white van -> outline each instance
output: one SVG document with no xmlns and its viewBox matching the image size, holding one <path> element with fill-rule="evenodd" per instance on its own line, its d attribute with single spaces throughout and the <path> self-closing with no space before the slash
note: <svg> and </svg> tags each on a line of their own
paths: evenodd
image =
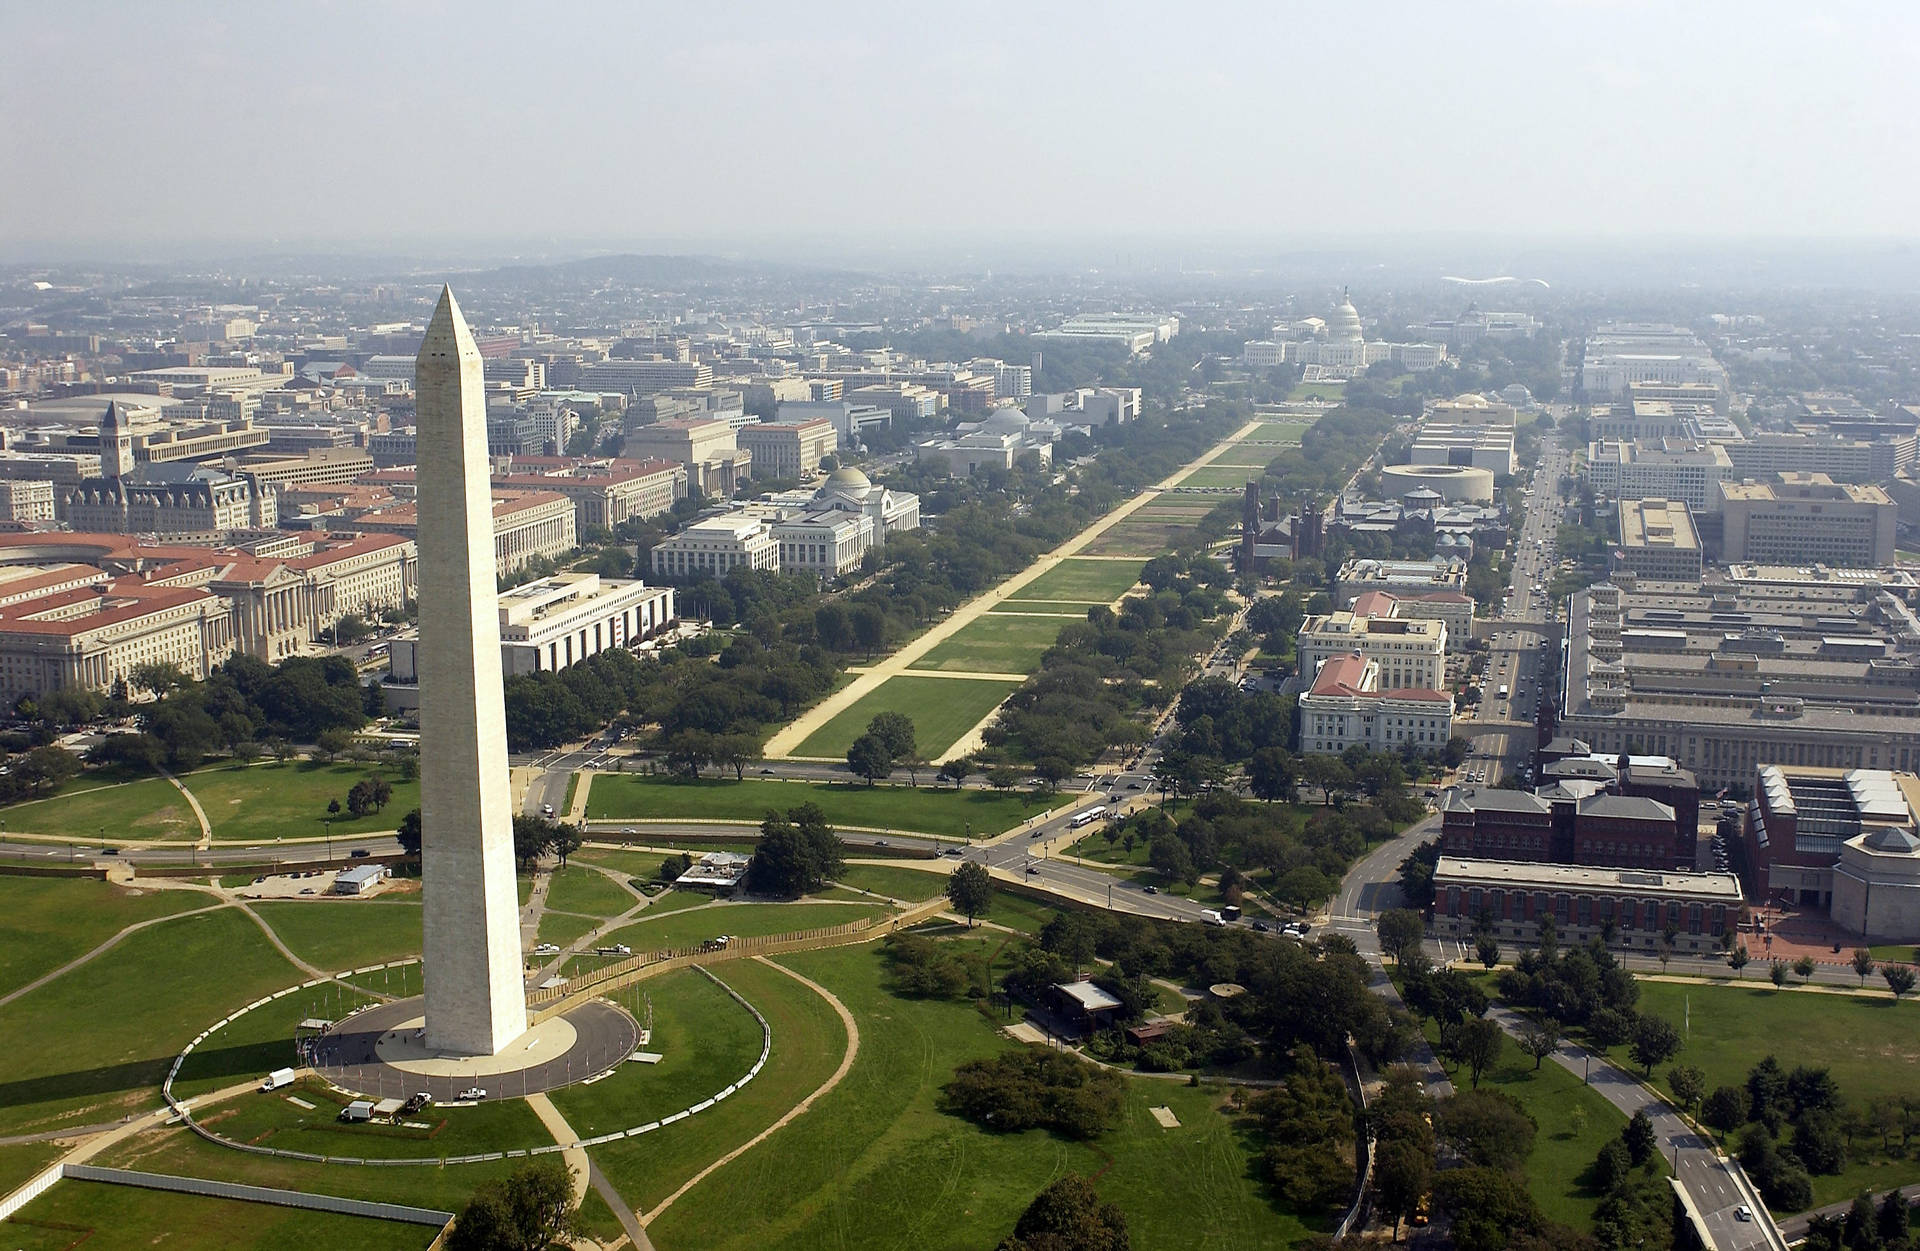
<svg viewBox="0 0 1920 1251">
<path fill-rule="evenodd" d="M 1205 924 L 1213 926 L 1225 926 L 1226 922 L 1222 915 L 1219 911 L 1209 909 L 1202 912 L 1202 919 Z"/>
<path fill-rule="evenodd" d="M 296 1079 L 295 1069 L 287 1068 L 282 1068 L 272 1071 L 263 1082 L 260 1088 L 262 1092 L 270 1092 L 293 1084 Z"/>
</svg>

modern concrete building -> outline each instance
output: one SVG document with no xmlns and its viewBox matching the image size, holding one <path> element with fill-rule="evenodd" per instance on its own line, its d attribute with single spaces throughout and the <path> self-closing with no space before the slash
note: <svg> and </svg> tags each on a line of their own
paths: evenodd
<svg viewBox="0 0 1920 1251">
<path fill-rule="evenodd" d="M 1819 563 L 1856 568 L 1888 568 L 1895 563 L 1897 507 L 1886 491 L 1876 485 L 1838 484 L 1822 473 L 1782 472 L 1771 481 L 1730 483 L 1722 485 L 1724 521 L 1723 551 L 1725 561 L 1768 564 Z"/>
<path fill-rule="evenodd" d="M 1628 570 L 1641 579 L 1698 583 L 1703 567 L 1701 543 L 1686 503 L 1658 498 L 1622 499 L 1618 504 L 1619 542 L 1613 557 L 1614 568 Z"/>
<path fill-rule="evenodd" d="M 1384 466 L 1380 472 L 1382 493 L 1389 498 L 1401 498 L 1413 491 L 1430 490 L 1446 501 L 1489 503 L 1494 499 L 1495 473 L 1488 469 L 1465 465 L 1431 463 Z"/>
<path fill-rule="evenodd" d="M 418 429 L 421 446 L 420 615 L 422 876 L 426 1046 L 453 1055 L 496 1055 L 528 1030 L 523 987 L 498 620 L 491 543 L 493 503 L 488 481 L 483 364 L 478 347 L 447 288 L 425 332 L 416 366 Z"/>
<path fill-rule="evenodd" d="M 1485 424 L 1451 424 L 1429 419 L 1416 433 L 1411 444 L 1408 459 L 1413 465 L 1469 466 L 1491 472 L 1496 478 L 1511 476 L 1516 468 L 1514 428 Z"/>
<path fill-rule="evenodd" d="M 1588 443 L 1587 477 L 1594 494 L 1618 500 L 1657 498 L 1683 503 L 1695 514 L 1717 512 L 1721 506 L 1720 486 L 1736 476 L 1727 445 L 1680 439 L 1663 439 L 1655 441 L 1606 440 Z"/>
<path fill-rule="evenodd" d="M 1835 920 L 1857 932 L 1910 923 L 1916 882 L 1908 841 L 1920 820 L 1920 779 L 1909 771 L 1766 764 L 1757 769 L 1743 827 L 1744 872 L 1755 897 L 1831 910 Z M 1882 886 L 1888 889 L 1877 905 L 1872 896 Z"/>
<path fill-rule="evenodd" d="M 1321 662 L 1310 689 L 1298 698 L 1300 752 L 1312 755 L 1338 755 L 1351 746 L 1364 746 L 1372 750 L 1393 751 L 1407 745 L 1428 753 L 1441 751 L 1451 736 L 1453 710 L 1451 697 L 1441 690 L 1417 688 L 1386 688 L 1381 681 L 1379 664 L 1353 652 Z"/>
<path fill-rule="evenodd" d="M 1834 871 L 1832 920 L 1870 942 L 1911 943 L 1920 938 L 1920 837 L 1913 826 L 1889 826 L 1856 836 L 1844 844 Z"/>
</svg>

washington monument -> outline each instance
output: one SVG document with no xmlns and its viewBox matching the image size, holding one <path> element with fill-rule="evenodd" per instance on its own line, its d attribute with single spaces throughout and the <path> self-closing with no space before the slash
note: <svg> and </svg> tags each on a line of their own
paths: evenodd
<svg viewBox="0 0 1920 1251">
<path fill-rule="evenodd" d="M 421 725 L 423 940 L 426 1046 L 443 1054 L 494 1055 L 526 1032 L 505 727 L 482 358 L 449 288 L 445 288 L 426 331 L 416 362 L 416 387 Z"/>
</svg>

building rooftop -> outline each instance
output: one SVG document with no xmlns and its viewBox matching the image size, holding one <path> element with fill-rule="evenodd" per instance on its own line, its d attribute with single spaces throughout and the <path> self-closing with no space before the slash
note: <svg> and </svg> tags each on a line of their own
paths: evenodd
<svg viewBox="0 0 1920 1251">
<path fill-rule="evenodd" d="M 1442 856 L 1436 867 L 1436 879 L 1464 878 L 1514 889 L 1536 889 L 1553 891 L 1596 890 L 1667 893 L 1719 899 L 1734 907 L 1744 899 L 1738 878 L 1731 874 L 1678 871 L 1652 871 L 1582 866 L 1487 860 Z"/>
<path fill-rule="evenodd" d="M 1683 502 L 1654 498 L 1621 500 L 1619 510 L 1621 543 L 1628 548 L 1663 548 L 1678 551 L 1699 551 L 1700 545 L 1688 506 Z"/>
</svg>

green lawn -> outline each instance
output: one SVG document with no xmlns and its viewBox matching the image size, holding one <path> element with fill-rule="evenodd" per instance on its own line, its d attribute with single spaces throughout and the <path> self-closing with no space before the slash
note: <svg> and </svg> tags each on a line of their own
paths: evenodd
<svg viewBox="0 0 1920 1251">
<path fill-rule="evenodd" d="M 552 1100 L 577 1132 L 588 1137 L 638 1126 L 682 1110 L 738 1081 L 759 1057 L 763 1033 L 751 1014 L 709 979 L 691 969 L 673 971 L 639 986 L 653 1006 L 652 1036 L 647 1049 L 665 1057 L 656 1065 L 627 1063 L 599 1082 L 553 1092 Z M 718 970 L 724 980 L 732 965 Z"/>
<path fill-rule="evenodd" d="M 323 1165 L 244 1153 L 199 1139 L 189 1129 L 178 1127 L 139 1135 L 106 1151 L 93 1162 L 108 1167 L 134 1168 L 175 1175 L 224 1180 L 372 1200 L 416 1205 L 458 1212 L 480 1183 L 526 1165 L 521 1159 L 449 1167 Z M 301 1249 L 321 1244 L 303 1241 Z M 350 1240 L 337 1245 L 355 1246 Z"/>
<path fill-rule="evenodd" d="M 1329 381 L 1296 384 L 1289 393 L 1288 400 L 1295 402 L 1311 399 L 1326 399 L 1337 400 L 1343 398 L 1346 384 L 1342 381 Z"/>
<path fill-rule="evenodd" d="M 1042 655 L 1054 644 L 1065 621 L 1049 617 L 996 618 L 989 614 L 968 624 L 913 663 L 911 668 L 963 672 L 1006 673 L 1029 673 L 1038 668 Z"/>
<path fill-rule="evenodd" d="M 1278 422 L 1263 422 L 1249 435 L 1249 440 L 1267 443 L 1299 443 L 1308 425 L 1296 423 Z"/>
<path fill-rule="evenodd" d="M 395 829 L 403 814 L 420 804 L 418 782 L 402 782 L 390 773 L 385 774 L 393 790 L 392 800 L 382 811 L 356 818 L 345 813 L 346 795 L 355 782 L 381 771 L 364 764 L 323 764 L 309 761 L 239 767 L 223 766 L 199 771 L 182 779 L 205 809 L 217 840 L 229 842 L 269 842 L 278 837 L 312 837 L 327 833 L 346 835 Z M 339 799 L 343 810 L 328 826 L 327 805 L 332 800 Z"/>
<path fill-rule="evenodd" d="M 264 902 L 251 905 L 296 955 L 323 969 L 337 972 L 418 954 L 421 948 L 421 906 L 418 899 L 322 899 L 309 902 Z"/>
<path fill-rule="evenodd" d="M 1548 1218 L 1581 1230 L 1590 1229 L 1593 1213 L 1601 1197 L 1581 1181 L 1603 1145 L 1621 1131 L 1626 1119 L 1599 1094 L 1583 1084 L 1580 1078 L 1548 1059 L 1536 1071 L 1533 1058 L 1523 1053 L 1511 1038 L 1505 1038 L 1499 1064 L 1482 1077 L 1482 1085 L 1500 1090 L 1521 1101 L 1538 1126 L 1534 1147 L 1525 1164 L 1529 1191 Z M 1576 1132 L 1572 1127 L 1576 1108 L 1584 1112 L 1584 1128 Z M 1463 1071 L 1453 1074 L 1456 1085 L 1465 1089 L 1471 1075 Z"/>
<path fill-rule="evenodd" d="M 1136 585 L 1143 562 L 1068 558 L 1059 562 L 1010 597 L 1019 600 L 1062 600 L 1086 603 L 1110 603 Z"/>
<path fill-rule="evenodd" d="M 1217 456 L 1208 464 L 1213 467 L 1226 466 L 1247 467 L 1261 470 L 1276 457 L 1280 449 L 1271 445 L 1244 443 L 1238 444 Z"/>
<path fill-rule="evenodd" d="M 216 901 L 196 891 L 127 889 L 94 880 L 0 876 L 0 994 L 8 993 L 98 946 L 129 924 L 209 905 Z"/>
<path fill-rule="evenodd" d="M 88 774 L 72 781 L 63 793 L 48 799 L 20 802 L 0 809 L 6 831 L 61 836 L 85 843 L 120 841 L 196 840 L 200 830 L 182 794 L 165 779 L 154 777 L 118 785 L 105 784 Z"/>
<path fill-rule="evenodd" d="M 770 1023 L 773 1045 L 768 1064 L 752 1082 L 711 1109 L 653 1133 L 594 1149 L 593 1157 L 628 1202 L 645 1211 L 653 1207 L 712 1161 L 757 1134 L 818 1087 L 839 1065 L 846 1049 L 846 1032 L 827 1002 L 781 971 L 750 961 L 732 961 L 717 969 L 725 982 L 750 1001 Z M 700 1241 L 662 1241 L 656 1236 L 655 1245 L 667 1248 L 700 1247 Z M 741 1158 L 752 1159 L 769 1150 L 770 1142 Z M 698 1203 L 700 1188 L 683 1198 L 682 1204 Z M 664 998 L 655 992 L 656 1019 L 664 1009 Z M 749 1019 L 756 1056 L 759 1032 Z M 670 1045 L 661 1067 L 672 1062 L 675 1048 Z M 689 974 L 666 974 L 658 985 L 671 985 L 668 979 Z M 697 1054 L 687 1062 L 698 1067 L 702 1062 Z M 588 1095 L 607 1082 L 584 1088 Z"/>
<path fill-rule="evenodd" d="M 971 827 L 973 835 L 1004 832 L 1035 812 L 1025 797 L 978 788 L 967 789 L 828 783 L 757 779 L 744 781 L 709 779 L 697 781 L 659 776 L 630 775 L 597 780 L 589 798 L 589 815 L 597 819 L 664 818 L 761 820 L 770 809 L 782 812 L 809 802 L 819 804 L 832 824 L 961 836 Z M 643 825 L 630 838 L 644 842 L 647 831 Z M 923 769 L 923 783 L 931 775 Z M 945 686 L 954 682 L 935 679 Z"/>
<path fill-rule="evenodd" d="M 976 1248 L 995 1244 L 1038 1190 L 1064 1171 L 1098 1175 L 1101 1195 L 1125 1208 L 1135 1247 L 1278 1248 L 1291 1246 L 1309 1232 L 1298 1219 L 1270 1202 L 1253 1179 L 1248 1147 L 1220 1110 L 1220 1091 L 1159 1082 L 1133 1081 L 1122 1126 L 1090 1144 L 1069 1143 L 1040 1131 L 996 1136 L 936 1110 L 938 1091 L 959 1062 L 996 1053 L 1007 1045 L 972 1004 L 895 998 L 882 987 L 879 957 L 868 947 L 787 956 L 781 961 L 826 986 L 844 1001 L 862 1027 L 860 1053 L 845 1082 L 761 1147 L 724 1166 L 660 1217 L 650 1230 L 658 1245 L 728 1251 L 767 1248 Z M 1146 1110 L 1161 1103 L 1172 1108 L 1182 1125 L 1163 1131 Z"/>
<path fill-rule="evenodd" d="M 6 1224 L 6 1246 L 24 1251 L 69 1251 L 83 1242 L 88 1251 L 144 1251 L 158 1245 L 182 1251 L 302 1251 L 318 1246 L 379 1249 L 426 1248 L 439 1231 L 426 1226 L 100 1183 L 62 1181 Z"/>
<path fill-rule="evenodd" d="M 909 901 L 925 900 L 944 893 L 952 865 L 946 860 L 927 861 L 928 870 L 901 867 L 857 864 L 847 866 L 837 879 L 844 886 Z"/>
<path fill-rule="evenodd" d="M 54 1142 L 37 1142 L 24 1144 L 0 1145 L 0 1194 L 7 1194 L 34 1177 L 55 1160 L 65 1153 L 65 1145 Z"/>
<path fill-rule="evenodd" d="M 1249 481 L 1261 476 L 1261 469 L 1257 467 L 1239 467 L 1210 465 L 1194 470 L 1182 479 L 1178 485 L 1191 488 L 1236 489 L 1242 488 Z"/>
<path fill-rule="evenodd" d="M 988 612 L 980 625 L 994 617 L 1005 616 L 1033 615 L 1056 619 L 1055 630 L 1068 624 L 1068 617 L 1081 621 L 1085 621 L 1090 605 L 1077 601 L 1005 601 Z"/>
<path fill-rule="evenodd" d="M 1662 1016 L 1687 1032 L 1686 1044 L 1676 1061 L 1700 1068 L 1706 1075 L 1709 1090 L 1724 1084 L 1743 1085 L 1749 1068 L 1770 1053 L 1787 1067 L 1809 1062 L 1828 1068 L 1848 1103 L 1870 1102 L 1881 1095 L 1920 1095 L 1920 1007 L 1910 1002 L 1896 1004 L 1889 996 L 1860 998 L 1810 992 L 1775 991 L 1769 981 L 1719 987 L 1642 981 L 1638 1009 Z M 1873 1144 L 1857 1139 L 1843 1174 L 1813 1177 L 1815 1206 L 1844 1200 L 1863 1188 L 1879 1189 L 1920 1180 L 1920 1159 L 1888 1158 Z M 1666 1094 L 1667 1067 L 1656 1071 L 1655 1084 Z M 1615 1061 L 1633 1069 L 1622 1048 L 1616 1049 Z"/>
<path fill-rule="evenodd" d="M 546 910 L 541 916 L 537 931 L 537 941 L 552 943 L 566 948 L 602 923 L 602 919 Z"/>
<path fill-rule="evenodd" d="M 638 900 L 619 883 L 594 869 L 569 864 L 552 874 L 545 906 L 557 910 L 606 917 L 618 915 L 635 906 Z"/>
<path fill-rule="evenodd" d="M 597 848 L 587 848 L 573 854 L 573 860 L 600 865 L 617 870 L 630 878 L 646 882 L 656 880 L 659 867 L 666 857 L 663 853 L 635 852 Z"/>
<path fill-rule="evenodd" d="M 652 919 L 642 918 L 604 936 L 605 944 L 628 944 L 636 953 L 688 946 L 724 934 L 747 937 L 787 933 L 854 922 L 882 914 L 885 908 L 845 903 L 746 903 L 714 902 L 701 907 L 667 913 Z M 590 969 L 606 962 L 603 958 L 589 956 L 578 958 Z"/>
<path fill-rule="evenodd" d="M 340 1123 L 339 1112 L 352 1097 L 313 1077 L 289 1091 L 245 1093 L 223 1103 L 205 1123 L 232 1140 L 306 1153 L 363 1159 L 432 1159 L 543 1145 L 554 1139 L 524 1099 L 497 1097 L 469 1107 L 430 1108 L 412 1119 L 434 1127 L 425 1131 L 374 1123 Z M 289 1093 L 315 1105 L 309 1110 L 288 1100 Z"/>
<path fill-rule="evenodd" d="M 259 929 L 235 908 L 169 920 L 132 935 L 109 952 L 13 1002 L 0 1015 L 0 1050 L 9 1060 L 0 1088 L 0 1133 L 21 1133 L 93 1122 L 158 1104 L 157 1086 L 178 1050 L 195 1034 L 231 1010 L 299 979 L 297 971 L 274 951 Z"/>
<path fill-rule="evenodd" d="M 1020 685 L 1007 680 L 933 678 L 902 675 L 891 678 L 820 727 L 800 744 L 793 754 L 805 757 L 843 758 L 853 741 L 863 733 L 873 717 L 883 712 L 904 712 L 915 721 L 918 748 L 928 758 L 936 758 L 988 715 Z"/>
</svg>

